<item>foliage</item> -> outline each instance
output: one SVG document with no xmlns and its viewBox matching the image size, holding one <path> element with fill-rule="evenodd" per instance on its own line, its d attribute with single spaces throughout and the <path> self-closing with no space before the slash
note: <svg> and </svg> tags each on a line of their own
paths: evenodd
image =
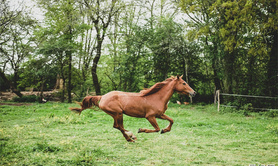
<svg viewBox="0 0 278 166">
<path fill-rule="evenodd" d="M 38 2 L 43 8 L 47 10 L 46 15 L 46 26 L 41 28 L 37 33 L 39 39 L 42 40 L 41 46 L 39 50 L 39 53 L 47 57 L 52 57 L 54 61 L 58 63 L 57 65 L 61 76 L 64 81 L 67 81 L 68 102 L 71 102 L 72 78 L 72 58 L 74 53 L 76 53 L 79 47 L 79 44 L 77 40 L 78 36 L 83 33 L 87 26 L 80 23 L 80 9 L 76 6 L 76 2 L 71 0 L 65 0 L 57 2 L 55 1 L 51 2 L 51 6 L 49 1 L 39 0 Z"/>
<path fill-rule="evenodd" d="M 31 87 L 35 89 L 33 90 L 41 90 L 41 87 L 45 87 L 42 89 L 47 90 L 51 89 L 55 86 L 57 74 L 57 67 L 50 63 L 50 60 L 47 58 L 42 58 L 37 60 L 35 59 L 31 59 L 22 66 L 24 70 L 23 70 L 21 76 L 20 74 L 20 78 L 19 87 Z M 31 78 L 28 76 L 32 76 Z"/>
<path fill-rule="evenodd" d="M 19 81 L 20 68 L 22 64 L 28 57 L 33 55 L 34 48 L 34 44 L 33 31 L 37 25 L 37 21 L 30 16 L 26 11 L 14 10 L 10 7 L 9 1 L 2 0 L 0 5 L 1 9 L 0 15 L 1 19 L 0 24 L 1 24 L 0 33 L 1 34 L 0 39 L 0 58 L 1 76 L 5 81 L 5 73 L 4 73 L 6 69 L 10 69 L 10 73 L 12 73 L 12 80 L 6 81 L 10 87 L 16 87 L 11 89 L 16 89 Z"/>
<path fill-rule="evenodd" d="M 0 77 L 0 83 L 1 85 L 0 90 L 2 91 L 6 91 L 4 90 L 9 89 L 9 84 L 6 82 Z"/>
<path fill-rule="evenodd" d="M 238 1 L 214 1 L 192 0 L 193 1 L 182 0 L 179 5 L 189 18 L 187 24 L 190 29 L 187 37 L 192 40 L 198 40 L 203 47 L 202 52 L 211 67 L 213 74 L 214 86 L 226 93 L 247 94 L 266 96 L 277 96 L 277 88 L 273 88 L 278 83 L 274 73 L 278 74 L 274 66 L 275 63 L 277 67 L 277 61 L 274 57 L 278 56 L 277 46 L 271 45 L 277 43 L 276 34 L 276 28 L 272 28 L 268 27 L 269 23 L 277 19 L 277 10 L 273 9 L 278 4 L 273 1 L 267 2 L 273 5 L 265 5 L 265 1 L 250 1 L 246 0 Z M 252 105 L 260 105 L 257 101 L 252 101 Z M 266 29 L 270 30 L 275 33 L 267 33 Z M 238 102 L 244 106 L 247 102 Z M 270 42 L 268 45 L 265 41 Z M 228 102 L 233 100 L 227 99 Z M 272 15 L 269 17 L 265 15 Z"/>
<path fill-rule="evenodd" d="M 37 96 L 35 95 L 28 95 L 26 96 L 22 96 L 21 98 L 19 97 L 14 97 L 13 100 L 15 102 L 38 102 L 39 100 Z"/>
</svg>

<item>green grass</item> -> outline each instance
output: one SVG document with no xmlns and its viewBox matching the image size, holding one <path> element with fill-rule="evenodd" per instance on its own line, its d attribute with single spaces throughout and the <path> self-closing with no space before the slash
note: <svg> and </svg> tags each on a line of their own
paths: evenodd
<svg viewBox="0 0 278 166">
<path fill-rule="evenodd" d="M 210 105 L 206 106 L 193 105 L 181 106 L 170 105 L 166 113 L 175 120 L 171 132 L 163 134 L 157 133 L 137 133 L 138 128 L 152 128 L 147 119 L 132 118 L 125 115 L 124 120 L 125 128 L 131 131 L 137 136 L 138 140 L 134 143 L 127 143 L 120 131 L 113 128 L 113 119 L 108 115 L 101 111 L 86 110 L 79 116 L 69 111 L 68 107 L 78 106 L 75 104 L 47 103 L 45 104 L 34 104 L 30 106 L 12 106 L 4 105 L 0 106 L 0 138 L 1 142 L 0 157 L 0 165 L 225 165 L 274 164 L 278 165 L 278 127 L 277 118 L 271 118 L 264 116 L 255 115 L 246 117 L 241 114 L 233 113 L 222 113 L 217 112 L 215 107 Z M 158 120 L 161 129 L 168 125 L 168 121 Z"/>
</svg>

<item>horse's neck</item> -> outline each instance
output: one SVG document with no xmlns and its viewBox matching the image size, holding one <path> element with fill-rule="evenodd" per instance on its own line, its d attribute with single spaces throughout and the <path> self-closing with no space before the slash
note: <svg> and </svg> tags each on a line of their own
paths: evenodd
<svg viewBox="0 0 278 166">
<path fill-rule="evenodd" d="M 155 100 L 160 100 L 158 101 L 165 103 L 163 104 L 167 104 L 170 99 L 172 96 L 174 92 L 174 88 L 173 88 L 175 84 L 175 83 L 176 82 L 172 81 L 167 85 L 166 85 L 157 92 L 156 93 L 152 95 L 154 101 Z"/>
</svg>

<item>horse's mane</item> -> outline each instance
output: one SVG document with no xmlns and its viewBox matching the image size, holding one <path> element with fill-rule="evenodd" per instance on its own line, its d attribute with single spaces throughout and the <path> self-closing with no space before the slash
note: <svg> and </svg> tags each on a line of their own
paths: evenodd
<svg viewBox="0 0 278 166">
<path fill-rule="evenodd" d="M 173 80 L 173 77 L 169 78 L 162 82 L 159 82 L 154 85 L 150 88 L 142 90 L 140 92 L 141 95 L 139 96 L 147 96 L 153 94 L 157 92 L 166 85 Z"/>
</svg>

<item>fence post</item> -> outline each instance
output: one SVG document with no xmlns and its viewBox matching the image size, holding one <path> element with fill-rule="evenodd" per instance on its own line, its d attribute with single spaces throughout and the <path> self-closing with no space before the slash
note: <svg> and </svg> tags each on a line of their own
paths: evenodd
<svg viewBox="0 0 278 166">
<path fill-rule="evenodd" d="M 218 108 L 217 109 L 219 113 L 220 107 L 220 90 L 217 90 L 216 92 L 218 103 Z"/>
<path fill-rule="evenodd" d="M 214 99 L 214 105 L 216 105 L 217 101 L 217 90 L 215 90 Z"/>
</svg>

